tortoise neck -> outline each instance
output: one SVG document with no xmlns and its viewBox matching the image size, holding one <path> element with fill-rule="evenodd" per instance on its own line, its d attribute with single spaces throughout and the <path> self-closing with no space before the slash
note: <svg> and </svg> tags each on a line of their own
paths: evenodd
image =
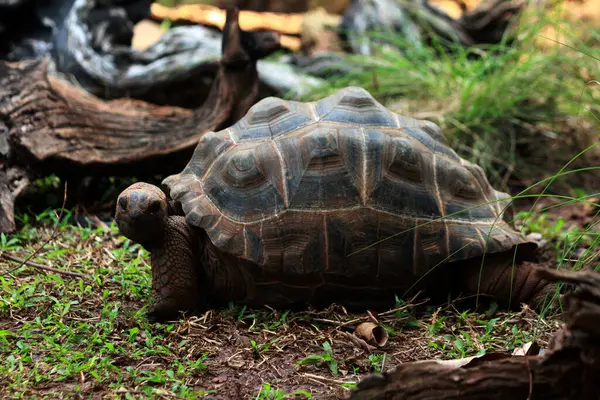
<svg viewBox="0 0 600 400">
<path fill-rule="evenodd" d="M 170 199 L 167 202 L 167 212 L 168 216 L 183 216 L 185 215 L 182 209 L 181 203 Z"/>
<path fill-rule="evenodd" d="M 233 255 L 223 252 L 214 245 L 206 233 L 203 231 L 199 236 L 199 263 L 202 270 L 201 277 L 200 287 L 206 291 L 208 299 L 214 306 L 222 304 L 226 304 L 231 301 L 241 301 L 247 298 L 252 291 L 253 284 L 253 280 L 244 266 L 245 260 L 239 258 Z"/>
<path fill-rule="evenodd" d="M 162 246 L 164 242 L 164 238 L 165 236 L 164 231 L 163 229 L 163 233 L 151 239 L 143 241 L 138 242 L 138 244 L 142 246 L 145 250 L 152 253 L 156 248 Z"/>
</svg>

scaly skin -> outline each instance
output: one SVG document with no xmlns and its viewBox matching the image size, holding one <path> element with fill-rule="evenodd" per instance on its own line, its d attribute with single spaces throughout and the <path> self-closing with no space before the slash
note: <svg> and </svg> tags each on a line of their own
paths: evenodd
<svg viewBox="0 0 600 400">
<path fill-rule="evenodd" d="M 135 183 L 121 193 L 117 202 L 116 220 L 120 230 L 125 236 L 138 243 L 151 252 L 152 280 L 152 289 L 155 301 L 148 310 L 148 318 L 157 322 L 176 318 L 181 311 L 193 312 L 202 307 L 202 298 L 199 286 L 201 281 L 198 260 L 198 238 L 182 216 L 169 214 L 170 208 L 165 194 L 157 187 L 142 183 Z"/>
<path fill-rule="evenodd" d="M 157 321 L 171 320 L 177 318 L 179 312 L 195 312 L 202 308 L 203 300 L 199 286 L 201 281 L 199 267 L 197 263 L 197 237 L 186 222 L 184 216 L 169 216 L 166 220 L 163 239 L 152 248 L 151 258 L 152 274 L 152 290 L 155 300 L 154 304 L 149 309 L 147 318 Z"/>
<path fill-rule="evenodd" d="M 527 303 L 536 308 L 541 308 L 546 303 L 550 301 L 552 292 L 557 289 L 557 285 L 541 279 L 530 265 L 518 262 L 513 266 L 512 258 L 513 250 L 496 254 L 487 254 L 484 259 L 484 266 L 481 268 L 481 259 L 468 260 L 458 267 L 454 276 L 453 287 L 461 289 L 470 294 L 483 294 L 494 297 L 503 307 L 512 308 L 519 308 L 521 303 Z"/>
</svg>

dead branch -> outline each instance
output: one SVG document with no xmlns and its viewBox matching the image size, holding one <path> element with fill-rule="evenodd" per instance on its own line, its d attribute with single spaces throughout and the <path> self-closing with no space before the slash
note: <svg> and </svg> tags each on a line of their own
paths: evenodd
<svg viewBox="0 0 600 400">
<path fill-rule="evenodd" d="M 93 280 L 93 278 L 89 275 L 81 273 L 68 271 L 63 270 L 47 266 L 37 263 L 33 262 L 28 259 L 22 259 L 18 258 L 6 253 L 2 253 L 0 256 L 5 259 L 20 264 L 4 274 L 9 274 L 22 267 L 26 265 L 43 271 L 47 271 L 55 273 L 62 275 L 82 278 L 88 280 Z"/>
<path fill-rule="evenodd" d="M 240 30 L 238 23 L 238 9 L 228 11 L 223 37 L 223 51 L 216 75 L 204 104 L 194 111 L 170 106 L 158 106 L 137 100 L 123 99 L 104 101 L 47 73 L 48 60 L 0 64 L 0 231 L 7 232 L 14 229 L 13 202 L 18 193 L 6 178 L 14 169 L 27 171 L 28 175 L 33 176 L 42 171 L 77 180 L 86 175 L 125 175 L 167 173 L 182 168 L 199 139 L 205 132 L 217 130 L 239 120 L 257 100 L 259 87 L 256 62 L 279 48 L 278 34 L 268 32 L 245 32 Z"/>
</svg>

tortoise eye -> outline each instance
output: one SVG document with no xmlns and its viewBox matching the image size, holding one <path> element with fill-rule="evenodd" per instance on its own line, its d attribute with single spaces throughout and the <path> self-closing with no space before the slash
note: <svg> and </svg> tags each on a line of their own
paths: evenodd
<svg viewBox="0 0 600 400">
<path fill-rule="evenodd" d="M 161 207 L 160 201 L 159 200 L 155 200 L 151 202 L 148 207 L 148 213 L 152 213 L 151 214 L 155 213 L 159 211 Z"/>
</svg>

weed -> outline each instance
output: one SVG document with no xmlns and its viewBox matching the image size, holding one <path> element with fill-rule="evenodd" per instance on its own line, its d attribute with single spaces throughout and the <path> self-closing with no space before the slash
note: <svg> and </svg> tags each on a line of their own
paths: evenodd
<svg viewBox="0 0 600 400">
<path fill-rule="evenodd" d="M 329 342 L 324 342 L 322 345 L 324 352 L 323 353 L 310 355 L 299 361 L 298 360 L 298 364 L 302 366 L 313 365 L 319 365 L 324 363 L 328 365 L 329 369 L 334 376 L 338 376 L 338 363 L 334 357 L 333 351 Z"/>
<path fill-rule="evenodd" d="M 258 343 L 254 340 L 250 340 L 250 343 L 252 352 L 255 359 L 259 359 L 262 353 L 268 351 L 271 346 L 279 341 L 279 339 L 277 338 L 273 338 L 268 343 L 260 344 L 256 344 Z"/>
<path fill-rule="evenodd" d="M 368 360 L 370 364 L 371 368 L 373 372 L 379 373 L 383 372 L 383 370 L 385 363 L 386 355 L 387 354 L 384 353 L 380 354 L 371 354 L 368 356 Z"/>
<path fill-rule="evenodd" d="M 293 398 L 296 399 L 304 398 L 308 399 L 312 399 L 313 397 L 311 393 L 303 390 L 298 390 L 291 393 L 287 393 L 283 390 L 274 388 L 268 383 L 264 383 L 256 395 L 255 400 L 281 400 Z"/>
</svg>

